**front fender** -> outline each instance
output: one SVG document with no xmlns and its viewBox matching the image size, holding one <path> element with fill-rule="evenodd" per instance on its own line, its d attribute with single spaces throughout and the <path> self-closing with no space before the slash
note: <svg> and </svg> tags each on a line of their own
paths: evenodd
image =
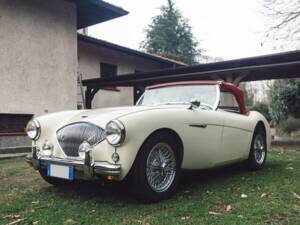
<svg viewBox="0 0 300 225">
<path fill-rule="evenodd" d="M 124 143 L 116 149 L 120 157 L 120 161 L 117 163 L 120 163 L 122 170 L 121 174 L 120 179 L 122 179 L 127 175 L 131 168 L 135 160 L 140 149 L 145 141 L 151 134 L 157 130 L 164 128 L 168 128 L 178 133 L 178 127 L 174 126 L 174 121 L 178 121 L 179 117 L 179 113 L 172 113 L 172 110 L 158 110 L 156 111 L 149 111 L 145 112 L 137 113 L 119 118 L 120 121 L 124 124 L 126 131 L 126 137 Z M 112 155 L 113 151 L 110 152 Z"/>
<path fill-rule="evenodd" d="M 271 144 L 271 134 L 270 127 L 269 123 L 264 116 L 260 113 L 256 111 L 250 111 L 250 116 L 254 119 L 255 123 L 253 123 L 252 131 L 253 129 L 253 132 L 255 128 L 259 122 L 262 122 L 264 125 L 266 133 L 267 149 L 270 150 Z"/>
</svg>

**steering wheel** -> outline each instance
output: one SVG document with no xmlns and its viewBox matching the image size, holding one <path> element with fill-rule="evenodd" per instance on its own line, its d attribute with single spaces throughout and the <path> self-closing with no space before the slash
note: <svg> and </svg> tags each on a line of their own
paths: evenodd
<svg viewBox="0 0 300 225">
<path fill-rule="evenodd" d="M 213 110 L 213 107 L 207 104 L 203 103 L 201 103 L 200 107 L 203 107 L 210 110 Z"/>
</svg>

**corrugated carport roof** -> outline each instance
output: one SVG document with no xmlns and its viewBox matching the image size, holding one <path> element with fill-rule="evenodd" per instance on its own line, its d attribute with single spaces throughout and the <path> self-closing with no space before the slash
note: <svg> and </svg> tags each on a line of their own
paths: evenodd
<svg viewBox="0 0 300 225">
<path fill-rule="evenodd" d="M 165 82 L 169 82 L 191 80 L 200 80 L 215 79 L 222 80 L 243 82 L 244 81 L 252 81 L 289 78 L 300 77 L 300 51 L 293 51 L 289 52 L 286 52 L 275 54 L 253 57 L 212 63 L 189 66 L 184 66 L 172 69 L 166 69 L 140 73 L 128 74 L 110 78 L 101 78 L 85 80 L 83 81 L 83 85 L 92 88 L 99 88 L 107 86 L 145 86 Z"/>
<path fill-rule="evenodd" d="M 108 3 L 101 0 L 65 0 L 76 4 L 77 10 L 77 27 L 78 29 L 83 28 L 113 19 L 119 17 L 123 16 L 128 14 L 128 12 L 121 8 Z"/>
</svg>

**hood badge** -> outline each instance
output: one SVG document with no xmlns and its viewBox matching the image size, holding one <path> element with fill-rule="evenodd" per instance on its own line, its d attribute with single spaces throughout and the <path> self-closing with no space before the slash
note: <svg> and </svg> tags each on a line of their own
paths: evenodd
<svg viewBox="0 0 300 225">
<path fill-rule="evenodd" d="M 80 116 L 83 118 L 87 118 L 89 116 L 85 115 Z"/>
</svg>

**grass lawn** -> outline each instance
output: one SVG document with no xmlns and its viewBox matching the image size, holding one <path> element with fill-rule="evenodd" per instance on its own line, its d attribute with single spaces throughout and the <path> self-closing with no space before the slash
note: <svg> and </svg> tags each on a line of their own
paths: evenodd
<svg viewBox="0 0 300 225">
<path fill-rule="evenodd" d="M 271 224 L 300 224 L 300 152 L 274 152 L 269 153 L 266 169 L 258 172 L 245 171 L 240 165 L 236 165 L 212 171 L 186 172 L 175 196 L 169 200 L 154 204 L 142 204 L 137 202 L 118 187 L 102 187 L 97 183 L 88 184 L 84 183 L 79 186 L 66 188 L 56 188 L 46 183 L 40 178 L 38 173 L 31 168 L 20 158 L 0 161 L 0 224 L 129 224 L 233 224 Z"/>
</svg>

